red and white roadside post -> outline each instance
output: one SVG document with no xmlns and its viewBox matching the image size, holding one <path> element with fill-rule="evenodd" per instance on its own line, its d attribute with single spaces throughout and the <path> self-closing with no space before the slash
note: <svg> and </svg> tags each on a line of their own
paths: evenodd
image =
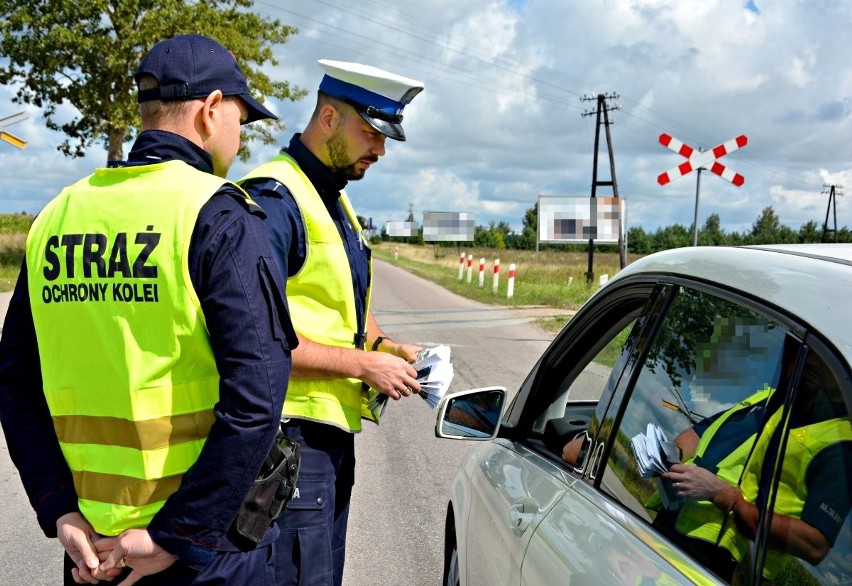
<svg viewBox="0 0 852 586">
<path fill-rule="evenodd" d="M 498 290 L 498 285 L 500 266 L 500 258 L 495 259 L 493 267 L 493 278 L 492 291 L 495 295 Z"/>
<path fill-rule="evenodd" d="M 479 270 L 478 285 L 481 289 L 484 285 L 485 262 L 485 258 L 480 258 L 479 265 Z"/>
<path fill-rule="evenodd" d="M 507 298 L 512 298 L 514 293 L 514 283 L 516 271 L 516 265 L 513 263 L 509 265 L 508 281 L 507 292 Z"/>
<path fill-rule="evenodd" d="M 463 280 L 465 262 L 466 254 L 462 252 L 460 255 L 458 275 L 458 280 Z"/>
<path fill-rule="evenodd" d="M 467 283 L 471 283 L 472 279 L 472 254 L 468 254 L 467 257 Z"/>
</svg>

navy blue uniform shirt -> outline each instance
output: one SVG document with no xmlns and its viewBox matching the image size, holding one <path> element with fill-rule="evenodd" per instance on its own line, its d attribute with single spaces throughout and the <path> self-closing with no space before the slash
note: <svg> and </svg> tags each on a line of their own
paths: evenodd
<svg viewBox="0 0 852 586">
<path fill-rule="evenodd" d="M 169 498 L 147 528 L 155 541 L 188 564 L 203 564 L 212 559 L 216 549 L 236 550 L 225 535 L 275 438 L 290 370 L 290 350 L 297 344 L 283 295 L 283 277 L 273 259 L 264 228 L 262 209 L 249 205 L 233 186 L 223 186 L 202 208 L 192 234 L 189 251 L 189 275 L 200 300 L 220 376 L 220 394 L 213 425 L 198 460 L 184 476 L 180 489 Z M 12 458 L 19 472 L 42 529 L 49 537 L 56 537 L 56 520 L 64 514 L 79 510 L 71 474 L 59 447 L 42 389 L 38 350 L 27 288 L 27 274 L 25 262 L 10 303 L 0 342 L 0 418 Z M 213 169 L 210 155 L 183 137 L 164 131 L 145 131 L 137 138 L 126 164 L 146 164 L 178 159 L 211 174 Z M 263 541 L 270 542 L 277 534 L 274 524 Z"/>
<path fill-rule="evenodd" d="M 352 276 L 356 310 L 361 333 L 365 333 L 366 296 L 370 278 L 369 271 L 370 249 L 364 245 L 360 234 L 356 233 L 348 220 L 339 200 L 341 192 L 347 184 L 347 179 L 339 174 L 335 174 L 318 159 L 300 140 L 301 133 L 297 133 L 292 137 L 288 146 L 281 150 L 293 158 L 318 192 L 337 228 L 345 247 Z M 300 210 L 288 188 L 273 179 L 259 178 L 247 181 L 243 186 L 251 196 L 268 214 L 266 225 L 273 251 L 284 273 L 289 277 L 295 275 L 304 264 L 307 251 L 306 234 Z"/>
</svg>

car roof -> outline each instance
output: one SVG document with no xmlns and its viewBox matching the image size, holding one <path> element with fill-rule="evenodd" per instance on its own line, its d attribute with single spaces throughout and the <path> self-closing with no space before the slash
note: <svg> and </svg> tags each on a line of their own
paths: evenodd
<svg viewBox="0 0 852 586">
<path fill-rule="evenodd" d="M 661 275 L 681 276 L 714 283 L 764 300 L 796 316 L 826 337 L 844 356 L 848 364 L 852 364 L 852 244 L 803 244 L 730 247 L 694 247 L 674 249 L 649 255 L 632 263 L 618 273 L 610 282 L 614 283 L 630 277 Z"/>
</svg>

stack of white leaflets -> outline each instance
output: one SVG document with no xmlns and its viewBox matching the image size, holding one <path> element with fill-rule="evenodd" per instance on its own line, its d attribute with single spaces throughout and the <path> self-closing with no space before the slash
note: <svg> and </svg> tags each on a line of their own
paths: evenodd
<svg viewBox="0 0 852 586">
<path fill-rule="evenodd" d="M 679 463 L 678 452 L 674 442 L 670 442 L 660 427 L 653 423 L 648 423 L 646 433 L 634 436 L 631 441 L 631 445 L 641 477 L 648 478 L 659 476 L 668 471 L 672 464 Z"/>
<path fill-rule="evenodd" d="M 419 394 L 433 409 L 437 407 L 449 387 L 454 375 L 453 365 L 450 361 L 451 348 L 446 345 L 440 345 L 433 348 L 424 349 L 419 352 L 413 365 L 417 372 L 417 380 L 421 386 Z"/>
<path fill-rule="evenodd" d="M 421 386 L 419 394 L 433 409 L 437 407 L 449 387 L 454 375 L 453 366 L 450 362 L 450 347 L 446 345 L 441 345 L 436 347 L 423 349 L 417 355 L 413 366 L 417 372 L 417 380 Z M 377 422 L 381 416 L 388 402 L 388 396 L 372 389 L 366 388 L 369 397 L 368 406 Z"/>
</svg>

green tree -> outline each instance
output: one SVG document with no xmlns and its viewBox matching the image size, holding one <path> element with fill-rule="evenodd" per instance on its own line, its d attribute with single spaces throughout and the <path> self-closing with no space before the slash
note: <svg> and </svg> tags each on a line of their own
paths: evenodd
<svg viewBox="0 0 852 586">
<path fill-rule="evenodd" d="M 501 221 L 492 227 L 502 235 L 504 241 L 507 241 L 509 237 L 513 232 L 511 227 L 507 221 Z"/>
<path fill-rule="evenodd" d="M 726 239 L 725 244 L 731 246 L 738 246 L 746 244 L 748 239 L 747 235 L 737 232 L 733 232 L 728 235 Z"/>
<path fill-rule="evenodd" d="M 699 230 L 698 241 L 700 245 L 704 245 L 719 246 L 725 244 L 726 238 L 724 231 L 721 228 L 720 216 L 714 212 L 707 219 L 703 228 Z"/>
<path fill-rule="evenodd" d="M 767 244 L 790 243 L 798 242 L 798 234 L 788 227 L 782 225 L 777 214 L 771 206 L 767 206 L 762 211 L 753 225 L 751 234 L 749 239 L 749 243 L 756 244 Z"/>
<path fill-rule="evenodd" d="M 254 93 L 283 100 L 298 100 L 306 94 L 305 90 L 291 86 L 285 81 L 273 81 L 258 69 L 265 64 L 278 65 L 272 47 L 285 43 L 298 29 L 252 12 L 253 0 L 210 0 L 203 2 L 188 0 L 0 0 L 0 84 L 19 86 L 13 102 L 42 107 L 47 127 L 64 133 L 67 137 L 57 148 L 67 156 L 80 157 L 96 141 L 106 146 L 108 160 L 123 159 L 123 142 L 135 138 L 140 126 L 133 75 L 142 57 L 159 41 L 180 34 L 204 34 L 220 42 L 235 54 Z M 281 120 L 252 125 L 244 129 L 244 141 L 256 139 L 268 144 L 275 143 L 274 132 L 285 128 Z M 69 122 L 56 116 L 56 109 L 64 103 L 76 108 L 78 115 Z M 245 161 L 250 154 L 244 146 L 239 156 Z"/>
<path fill-rule="evenodd" d="M 653 237 L 653 245 L 655 251 L 659 251 L 682 247 L 691 246 L 692 242 L 692 231 L 679 224 L 674 224 L 663 228 L 658 228 Z"/>
<path fill-rule="evenodd" d="M 502 221 L 499 225 L 495 222 L 491 221 L 488 227 L 480 226 L 475 226 L 474 246 L 486 248 L 502 249 L 506 248 L 505 236 L 510 231 L 508 224 Z"/>
<path fill-rule="evenodd" d="M 519 241 L 520 248 L 525 249 L 535 249 L 537 240 L 538 226 L 538 205 L 537 203 L 530 208 L 526 210 L 522 223 L 522 232 Z"/>
<path fill-rule="evenodd" d="M 843 227 L 838 229 L 837 234 L 837 243 L 852 243 L 852 232 L 847 227 Z"/>
<path fill-rule="evenodd" d="M 822 235 L 822 231 L 815 221 L 811 220 L 802 225 L 799 230 L 798 237 L 799 242 L 804 243 L 817 243 L 821 241 Z"/>
<path fill-rule="evenodd" d="M 656 251 L 654 250 L 652 237 L 646 233 L 644 229 L 638 226 L 635 226 L 628 229 L 627 239 L 629 251 L 636 254 L 649 254 Z"/>
</svg>

